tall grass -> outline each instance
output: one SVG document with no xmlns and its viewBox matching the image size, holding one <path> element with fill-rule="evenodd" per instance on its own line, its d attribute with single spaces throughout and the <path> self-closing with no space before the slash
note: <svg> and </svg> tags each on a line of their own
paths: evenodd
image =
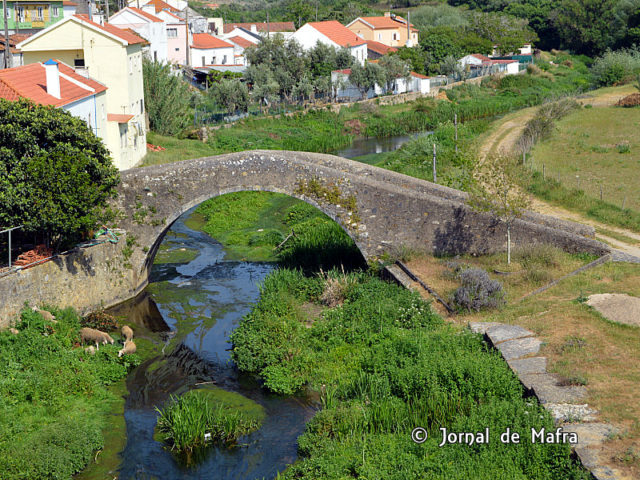
<svg viewBox="0 0 640 480">
<path fill-rule="evenodd" d="M 260 426 L 258 421 L 248 417 L 241 412 L 233 411 L 224 405 L 214 401 L 201 391 L 195 390 L 178 397 L 172 396 L 168 404 L 163 409 L 155 408 L 159 415 L 157 425 L 157 429 L 160 433 L 164 441 L 170 445 L 172 449 L 182 453 L 192 452 L 196 449 L 205 445 L 209 433 L 211 442 L 235 443 L 238 438 L 255 430 Z"/>
</svg>

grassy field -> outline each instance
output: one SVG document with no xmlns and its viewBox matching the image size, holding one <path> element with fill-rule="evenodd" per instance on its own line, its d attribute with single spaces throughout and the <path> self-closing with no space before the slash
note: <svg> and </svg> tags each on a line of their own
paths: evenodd
<svg viewBox="0 0 640 480">
<path fill-rule="evenodd" d="M 492 321 L 520 325 L 533 331 L 544 343 L 540 354 L 548 358 L 549 370 L 559 374 L 573 384 L 585 384 L 589 395 L 585 402 L 600 412 L 600 420 L 614 424 L 621 431 L 604 444 L 603 457 L 608 464 L 636 479 L 640 474 L 640 403 L 640 370 L 628 366 L 640 364 L 640 328 L 614 323 L 605 319 L 596 311 L 578 300 L 596 293 L 624 293 L 640 297 L 640 266 L 631 264 L 608 263 L 566 279 L 556 286 L 535 296 L 520 300 L 523 295 L 589 260 L 558 252 L 523 267 L 517 257 L 512 269 L 519 273 L 508 275 L 493 274 L 493 269 L 506 270 L 504 255 L 495 255 L 484 257 L 465 257 L 457 261 L 487 269 L 492 277 L 502 282 L 507 293 L 507 305 L 500 310 L 458 315 L 453 321 L 463 325 L 471 321 Z M 452 277 L 447 263 L 451 260 L 423 257 L 413 259 L 409 264 L 412 269 L 443 297 L 448 297 L 458 285 Z M 539 269 L 543 278 L 536 274 Z"/>
<path fill-rule="evenodd" d="M 581 188 L 589 198 L 600 199 L 600 191 L 602 187 L 602 200 L 621 207 L 624 201 L 625 206 L 634 210 L 640 210 L 640 195 L 638 191 L 640 180 L 640 108 L 623 108 L 612 106 L 578 110 L 558 122 L 556 130 L 551 138 L 538 144 L 532 152 L 534 169 L 541 172 L 543 164 L 547 176 L 559 181 L 567 188 Z"/>
</svg>

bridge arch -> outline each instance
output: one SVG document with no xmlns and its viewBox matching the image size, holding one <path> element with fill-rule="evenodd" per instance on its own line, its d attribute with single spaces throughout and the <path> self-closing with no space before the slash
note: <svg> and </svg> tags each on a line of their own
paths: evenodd
<svg viewBox="0 0 640 480">
<path fill-rule="evenodd" d="M 149 247 L 144 260 L 144 269 L 150 271 L 154 261 L 156 254 L 167 233 L 178 219 L 192 208 L 197 206 L 211 199 L 232 193 L 252 191 L 257 192 L 279 193 L 303 201 L 319 210 L 339 225 L 342 229 L 353 241 L 363 257 L 366 258 L 360 245 L 358 245 L 358 236 L 353 228 L 346 227 L 342 218 L 336 214 L 335 209 L 327 208 L 326 204 L 320 203 L 314 199 L 296 192 L 292 194 L 279 188 L 275 188 L 267 189 L 256 186 L 250 187 L 237 187 L 224 188 L 214 195 L 206 195 L 181 204 L 180 209 L 176 212 L 172 214 L 172 218 L 167 218 L 164 230 L 160 232 L 153 244 Z"/>
<path fill-rule="evenodd" d="M 115 205 L 124 215 L 120 225 L 127 233 L 132 250 L 129 256 L 131 291 L 138 291 L 146 285 L 152 260 L 162 238 L 172 223 L 190 208 L 216 196 L 239 191 L 267 191 L 286 194 L 304 201 L 316 207 L 340 224 L 354 241 L 366 260 L 374 259 L 383 253 L 402 247 L 433 253 L 485 253 L 504 250 L 506 245 L 506 227 L 489 215 L 474 212 L 466 206 L 466 193 L 376 167 L 330 155 L 302 152 L 274 151 L 247 151 L 123 171 Z M 512 226 L 512 240 L 515 245 L 549 243 L 569 251 L 585 251 L 598 254 L 608 251 L 607 247 L 593 239 L 593 228 L 532 213 L 527 213 Z"/>
</svg>

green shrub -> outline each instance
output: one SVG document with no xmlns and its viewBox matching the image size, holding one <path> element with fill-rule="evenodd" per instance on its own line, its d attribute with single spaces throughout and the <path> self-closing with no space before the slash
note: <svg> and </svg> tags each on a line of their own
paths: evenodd
<svg viewBox="0 0 640 480">
<path fill-rule="evenodd" d="M 624 49 L 616 51 L 607 51 L 600 57 L 595 60 L 591 68 L 595 83 L 599 86 L 609 86 L 630 81 L 640 72 L 640 50 L 634 49 Z"/>
<path fill-rule="evenodd" d="M 479 311 L 486 308 L 499 308 L 506 302 L 505 297 L 505 293 L 500 282 L 491 279 L 485 270 L 478 268 L 468 268 L 463 270 L 457 275 L 462 285 L 455 290 L 452 299 L 453 303 L 461 310 L 473 311 Z"/>
</svg>

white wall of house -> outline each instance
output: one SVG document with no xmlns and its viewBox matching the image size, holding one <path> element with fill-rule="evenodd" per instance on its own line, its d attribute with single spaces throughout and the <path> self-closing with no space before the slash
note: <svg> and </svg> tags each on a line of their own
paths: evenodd
<svg viewBox="0 0 640 480">
<path fill-rule="evenodd" d="M 191 66 L 195 68 L 199 67 L 203 67 L 207 65 L 234 65 L 234 51 L 233 47 L 215 48 L 204 49 L 198 48 L 194 48 L 193 45 L 190 49 L 191 55 Z"/>
<path fill-rule="evenodd" d="M 259 35 L 256 30 L 253 36 L 245 30 L 241 28 L 235 27 L 232 31 L 228 33 L 218 37 L 226 41 L 231 38 L 236 37 L 234 36 L 239 36 L 257 45 L 261 40 L 255 37 L 254 35 Z"/>
<path fill-rule="evenodd" d="M 468 65 L 480 66 L 482 64 L 482 60 L 473 56 L 474 55 L 467 55 L 459 60 L 458 63 L 463 67 L 467 66 Z"/>
<path fill-rule="evenodd" d="M 72 115 L 85 121 L 95 135 L 103 139 L 106 144 L 107 132 L 106 92 L 102 91 L 96 95 L 92 95 L 61 107 L 62 110 L 67 111 Z"/>
<path fill-rule="evenodd" d="M 165 22 L 154 22 L 148 19 L 144 18 L 129 10 L 123 9 L 110 17 L 109 23 L 122 28 L 130 28 L 144 38 L 149 42 L 148 51 L 148 55 L 150 59 L 163 63 L 168 62 L 168 42 Z"/>
<path fill-rule="evenodd" d="M 77 5 L 63 5 L 63 18 L 67 18 L 76 14 Z"/>
</svg>

